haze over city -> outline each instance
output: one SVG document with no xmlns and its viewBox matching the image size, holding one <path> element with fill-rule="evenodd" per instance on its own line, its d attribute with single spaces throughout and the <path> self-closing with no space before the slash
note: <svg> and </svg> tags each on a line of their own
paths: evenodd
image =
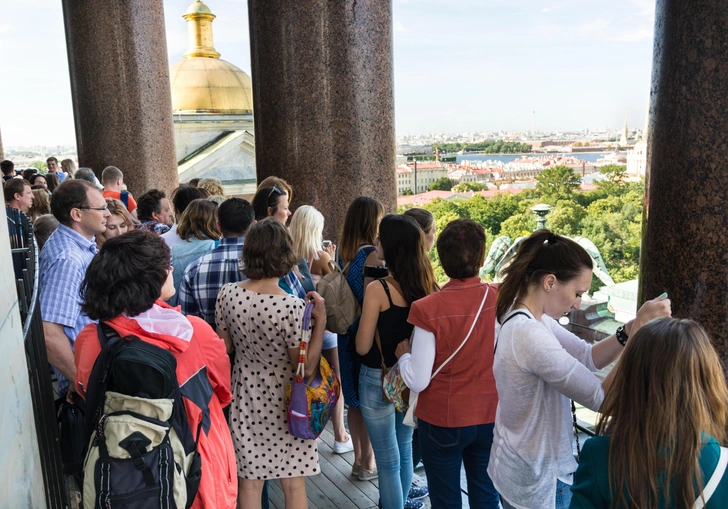
<svg viewBox="0 0 728 509">
<path fill-rule="evenodd" d="M 583 1 L 494 1 L 394 0 L 395 119 L 398 137 L 433 132 L 530 131 L 533 123 L 537 131 L 578 131 L 584 129 L 619 129 L 627 116 L 630 126 L 643 127 L 647 108 L 652 57 L 654 2 L 649 0 Z M 7 4 L 4 19 L 0 24 L 0 55 L 12 78 L 3 83 L 0 95 L 0 125 L 5 146 L 38 145 L 74 145 L 75 139 L 61 0 L 29 0 Z M 214 23 L 215 45 L 224 59 L 251 73 L 246 0 L 210 0 L 209 4 L 217 18 Z M 186 0 L 164 0 L 170 64 L 180 59 L 187 46 L 186 24 L 181 16 L 190 2 Z"/>
</svg>

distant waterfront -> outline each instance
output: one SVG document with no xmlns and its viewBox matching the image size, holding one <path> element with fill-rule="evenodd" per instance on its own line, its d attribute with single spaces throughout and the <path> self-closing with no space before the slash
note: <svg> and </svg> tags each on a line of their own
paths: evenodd
<svg viewBox="0 0 728 509">
<path fill-rule="evenodd" d="M 456 156 L 456 164 L 465 161 L 499 161 L 505 164 L 513 161 L 522 157 L 538 157 L 545 156 L 550 157 L 565 156 L 577 159 L 590 163 L 596 162 L 600 158 L 605 157 L 606 152 L 588 153 L 572 153 L 551 153 L 545 154 L 541 153 L 519 154 L 508 154 L 504 155 L 490 154 L 465 154 Z"/>
</svg>

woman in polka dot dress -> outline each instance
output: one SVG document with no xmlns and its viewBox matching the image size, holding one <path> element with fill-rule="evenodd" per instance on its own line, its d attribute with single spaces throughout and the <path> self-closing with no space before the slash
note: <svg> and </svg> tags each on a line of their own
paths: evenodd
<svg viewBox="0 0 728 509">
<path fill-rule="evenodd" d="M 286 388 L 293 381 L 298 360 L 302 318 L 305 306 L 304 300 L 285 293 L 278 285 L 279 278 L 290 271 L 297 261 L 289 233 L 281 223 L 273 219 L 265 219 L 251 227 L 246 236 L 242 259 L 243 273 L 249 280 L 225 285 L 218 296 L 216 307 L 217 333 L 225 340 L 228 350 L 236 353 L 233 374 L 233 400 L 230 411 L 230 425 L 236 454 L 239 483 L 239 507 L 259 508 L 264 480 L 280 478 L 288 509 L 307 507 L 305 476 L 320 473 L 316 441 L 296 438 L 287 432 Z M 315 320 L 307 354 L 305 372 L 308 377 L 318 367 L 326 322 L 326 314 L 323 299 L 314 291 L 306 296 L 314 302 L 312 316 Z"/>
</svg>

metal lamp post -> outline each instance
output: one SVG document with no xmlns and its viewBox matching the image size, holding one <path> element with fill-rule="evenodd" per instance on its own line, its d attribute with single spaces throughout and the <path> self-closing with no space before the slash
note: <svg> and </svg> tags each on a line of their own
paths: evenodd
<svg viewBox="0 0 728 509">
<path fill-rule="evenodd" d="M 537 230 L 544 229 L 546 228 L 546 217 L 550 212 L 554 208 L 547 204 L 537 204 L 529 209 L 537 215 Z"/>
</svg>

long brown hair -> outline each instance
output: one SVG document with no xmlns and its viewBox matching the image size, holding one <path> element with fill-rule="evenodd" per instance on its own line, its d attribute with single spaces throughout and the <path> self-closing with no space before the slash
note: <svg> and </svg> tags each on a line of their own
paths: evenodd
<svg viewBox="0 0 728 509">
<path fill-rule="evenodd" d="M 611 435 L 608 466 L 612 499 L 615 506 L 656 509 L 661 498 L 669 509 L 672 492 L 676 507 L 691 507 L 704 486 L 698 459 L 704 442 L 703 433 L 707 433 L 721 443 L 725 441 L 728 418 L 728 390 L 719 359 L 704 329 L 695 321 L 663 318 L 646 324 L 630 338 L 617 368 L 616 376 L 602 404 L 597 433 Z"/>
<path fill-rule="evenodd" d="M 429 258 L 425 249 L 424 234 L 415 220 L 409 216 L 390 214 L 383 217 L 379 226 L 379 238 L 386 262 L 391 275 L 400 286 L 404 298 L 408 305 L 419 299 L 439 290 Z"/>
<path fill-rule="evenodd" d="M 339 255 L 342 260 L 346 262 L 352 262 L 354 259 L 361 245 L 373 245 L 378 232 L 379 222 L 384 215 L 384 208 L 381 202 L 373 198 L 367 197 L 358 197 L 352 201 L 348 208 L 342 229 L 340 241 Z"/>
<path fill-rule="evenodd" d="M 221 235 L 217 226 L 217 204 L 211 201 L 204 199 L 194 199 L 187 207 L 180 217 L 177 229 L 177 233 L 182 240 L 187 240 L 191 237 L 195 237 L 198 239 L 207 239 L 218 240 Z"/>
<path fill-rule="evenodd" d="M 539 282 L 545 275 L 553 274 L 561 282 L 567 282 L 579 276 L 584 269 L 592 270 L 593 266 L 592 259 L 584 248 L 572 240 L 562 236 L 554 234 L 548 230 L 544 229 L 535 232 L 522 242 L 511 262 L 503 271 L 505 277 L 498 290 L 497 295 L 496 313 L 499 321 L 509 311 L 515 300 L 524 297 L 530 284 Z"/>
</svg>

